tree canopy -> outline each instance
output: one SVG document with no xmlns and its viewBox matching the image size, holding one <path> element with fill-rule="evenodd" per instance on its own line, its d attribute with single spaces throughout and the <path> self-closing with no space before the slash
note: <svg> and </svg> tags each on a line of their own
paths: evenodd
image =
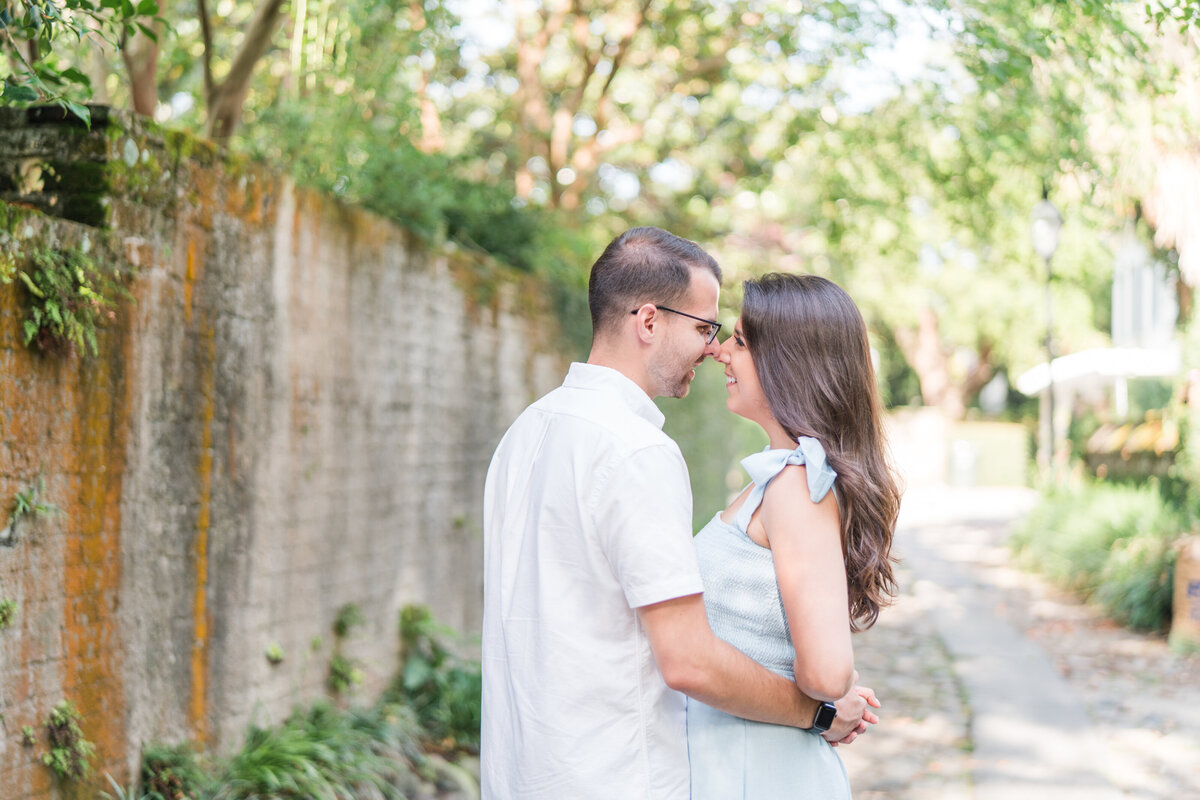
<svg viewBox="0 0 1200 800">
<path fill-rule="evenodd" d="M 712 246 L 733 276 L 784 268 L 819 272 L 845 285 L 869 318 L 892 403 L 919 399 L 960 416 L 996 372 L 1018 373 L 1043 358 L 1045 269 L 1029 247 L 1029 213 L 1044 187 L 1067 219 L 1050 283 L 1059 353 L 1106 340 L 1111 236 L 1143 211 L 1165 248 L 1176 247 L 1190 229 L 1165 213 L 1162 163 L 1194 149 L 1198 1 L 1040 3 L 1030 0 L 534 0 L 504 4 L 487 0 L 180 0 L 160 5 L 153 0 L 43 0 L 0 4 L 10 70 L 0 102 L 58 101 L 83 117 L 90 98 L 126 106 L 293 166 L 301 179 L 386 214 L 431 238 L 450 238 L 579 290 L 595 246 L 629 224 L 658 224 Z"/>
</svg>

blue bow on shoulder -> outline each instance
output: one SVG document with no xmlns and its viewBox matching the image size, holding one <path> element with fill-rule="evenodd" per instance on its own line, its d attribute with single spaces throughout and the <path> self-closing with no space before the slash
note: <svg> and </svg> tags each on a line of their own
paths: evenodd
<svg viewBox="0 0 1200 800">
<path fill-rule="evenodd" d="M 833 485 L 837 474 L 828 464 L 824 448 L 817 439 L 810 437 L 799 437 L 797 448 L 791 451 L 770 448 L 742 459 L 741 463 L 756 486 L 750 500 L 754 500 L 753 494 L 761 495 L 768 483 L 788 465 L 807 465 L 807 479 L 811 500 L 815 503 L 820 502 Z"/>
</svg>

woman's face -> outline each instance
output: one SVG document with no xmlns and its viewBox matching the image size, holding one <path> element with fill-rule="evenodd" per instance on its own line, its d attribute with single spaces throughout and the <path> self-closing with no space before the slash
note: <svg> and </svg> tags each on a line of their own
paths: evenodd
<svg viewBox="0 0 1200 800">
<path fill-rule="evenodd" d="M 727 393 L 727 408 L 732 412 L 766 427 L 774 419 L 771 413 L 757 375 L 750 351 L 745 342 L 740 316 L 732 334 L 721 346 L 716 359 L 724 365 Z"/>
</svg>

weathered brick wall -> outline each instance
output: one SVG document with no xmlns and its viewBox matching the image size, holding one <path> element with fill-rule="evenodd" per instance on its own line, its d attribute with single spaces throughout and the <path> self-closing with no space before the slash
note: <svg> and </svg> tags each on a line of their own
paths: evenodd
<svg viewBox="0 0 1200 800">
<path fill-rule="evenodd" d="M 0 635 L 0 799 L 71 796 L 37 760 L 47 748 L 44 723 L 54 702 L 67 697 L 80 708 L 85 735 L 97 745 L 97 772 L 126 777 L 144 742 L 196 740 L 224 749 L 236 745 L 248 722 L 275 722 L 297 703 L 323 695 L 334 641 L 330 626 L 342 605 L 356 603 L 367 620 L 345 643 L 345 652 L 364 666 L 363 698 L 378 692 L 395 667 L 398 610 L 411 601 L 428 603 L 440 620 L 469 631 L 479 626 L 481 591 L 480 505 L 486 462 L 503 429 L 527 402 L 560 381 L 566 360 L 553 346 L 554 322 L 540 308 L 537 285 L 458 254 L 431 251 L 388 222 L 306 191 L 255 165 L 229 163 L 208 144 L 165 133 L 124 116 L 100 114 L 92 130 L 9 111 L 0 121 L 0 191 L 6 200 L 0 245 L 18 259 L 37 248 L 83 247 L 134 266 L 133 300 L 101 335 L 99 358 L 53 358 L 27 350 L 19 340 L 24 301 L 19 283 L 0 285 L 0 526 L 16 493 L 42 480 L 42 498 L 60 507 L 62 514 L 23 521 L 10 536 L 0 536 L 0 596 L 21 604 L 14 624 Z M 39 733 L 33 748 L 20 743 L 24 724 Z M 276 666 L 264 654 L 273 643 L 286 655 Z M 96 781 L 75 795 L 95 796 Z"/>
</svg>

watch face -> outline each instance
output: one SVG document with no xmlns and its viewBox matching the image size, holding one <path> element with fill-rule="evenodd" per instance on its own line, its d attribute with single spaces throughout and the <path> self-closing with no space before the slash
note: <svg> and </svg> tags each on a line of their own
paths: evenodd
<svg viewBox="0 0 1200 800">
<path fill-rule="evenodd" d="M 819 707 L 815 716 L 813 727 L 822 732 L 827 731 L 833 723 L 836 717 L 836 709 L 832 704 L 826 703 Z"/>
</svg>

